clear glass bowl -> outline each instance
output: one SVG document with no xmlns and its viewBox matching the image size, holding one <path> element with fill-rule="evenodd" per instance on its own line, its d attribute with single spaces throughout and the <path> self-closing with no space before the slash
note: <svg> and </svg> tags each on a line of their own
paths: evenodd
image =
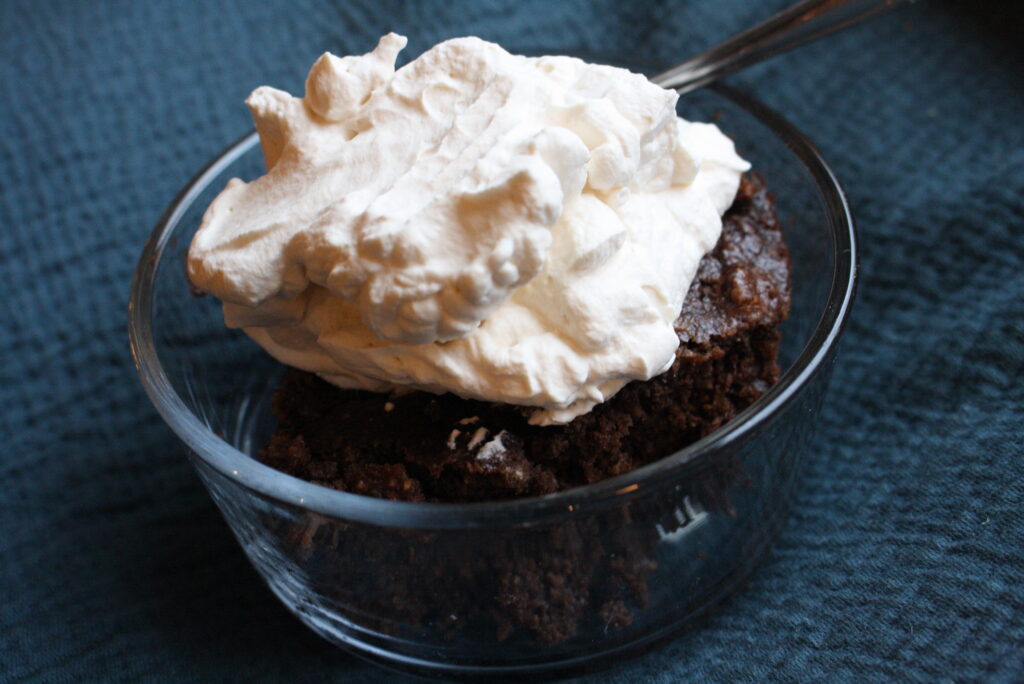
<svg viewBox="0 0 1024 684">
<path fill-rule="evenodd" d="M 206 206 L 231 176 L 250 180 L 264 172 L 255 134 L 249 134 L 222 153 L 186 187 L 161 218 L 143 251 L 133 283 L 130 307 L 130 344 L 143 384 L 163 418 L 187 446 L 195 466 L 246 553 L 276 595 L 308 626 L 337 645 L 380 663 L 420 673 L 456 675 L 527 675 L 590 669 L 646 649 L 691 624 L 736 590 L 765 557 L 784 520 L 833 365 L 837 344 L 853 297 L 856 272 L 855 229 L 839 182 L 809 142 L 785 120 L 747 95 L 719 86 L 683 97 L 680 114 L 693 120 L 714 120 L 735 139 L 739 150 L 767 180 L 776 200 L 793 260 L 793 305 L 783 331 L 781 381 L 735 419 L 699 442 L 641 469 L 595 484 L 539 498 L 480 504 L 417 504 L 374 499 L 319 487 L 266 467 L 252 457 L 274 429 L 268 401 L 284 370 L 241 333 L 225 329 L 217 301 L 192 295 L 185 273 L 186 252 Z"/>
</svg>

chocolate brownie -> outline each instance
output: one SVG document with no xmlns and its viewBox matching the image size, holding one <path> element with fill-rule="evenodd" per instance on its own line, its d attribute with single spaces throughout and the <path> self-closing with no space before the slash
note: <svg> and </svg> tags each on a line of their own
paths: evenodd
<svg viewBox="0 0 1024 684">
<path fill-rule="evenodd" d="M 413 501 L 467 502 L 540 495 L 590 483 L 627 472 L 672 453 L 718 428 L 761 395 L 778 377 L 779 326 L 789 309 L 789 258 L 771 197 L 761 176 L 751 173 L 742 179 L 738 194 L 723 220 L 723 230 L 716 248 L 702 259 L 675 326 L 681 342 L 670 370 L 646 382 L 632 382 L 614 396 L 565 426 L 531 426 L 527 421 L 530 409 L 418 392 L 395 396 L 337 388 L 308 373 L 291 370 L 273 399 L 278 426 L 259 458 L 274 468 L 324 486 L 372 496 Z"/>
<path fill-rule="evenodd" d="M 530 427 L 525 409 L 418 392 L 399 397 L 338 389 L 305 372 L 291 371 L 273 398 L 278 427 L 260 457 L 270 466 L 325 486 L 373 496 L 412 501 L 480 501 L 542 494 L 601 480 L 656 460 L 715 430 L 762 394 L 778 377 L 779 327 L 789 308 L 789 261 L 772 200 L 760 175 L 745 176 L 714 250 L 703 258 L 676 324 L 680 343 L 672 369 L 647 382 L 633 382 L 594 410 L 561 427 Z M 461 636 L 470 650 L 486 643 L 553 645 L 580 635 L 605 635 L 631 624 L 648 599 L 648 578 L 657 570 L 660 539 L 688 525 L 690 509 L 732 515 L 729 491 L 745 482 L 742 465 L 733 457 L 720 457 L 664 491 L 592 514 L 521 528 L 431 532 L 360 524 L 301 514 L 293 521 L 273 516 L 266 519 L 297 566 L 315 572 L 319 589 L 339 614 L 368 629 L 413 640 Z"/>
</svg>

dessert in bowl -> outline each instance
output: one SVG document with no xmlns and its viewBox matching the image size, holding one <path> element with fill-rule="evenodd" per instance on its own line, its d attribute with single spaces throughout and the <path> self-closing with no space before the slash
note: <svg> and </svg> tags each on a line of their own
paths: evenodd
<svg viewBox="0 0 1024 684">
<path fill-rule="evenodd" d="M 576 60 L 538 62 L 552 82 L 579 84 L 596 105 L 582 106 L 542 85 L 528 89 L 526 108 L 436 125 L 441 145 L 423 120 L 415 144 L 373 134 L 401 114 L 402 74 L 383 67 L 399 45 L 384 38 L 372 65 L 319 61 L 306 87 L 315 104 L 260 89 L 252 99 L 270 173 L 246 185 L 233 180 L 200 222 L 198 214 L 229 177 L 263 176 L 252 135 L 228 149 L 183 192 L 158 226 L 140 262 L 132 297 L 132 344 L 143 381 L 162 414 L 191 449 L 193 461 L 255 565 L 290 609 L 326 638 L 385 663 L 430 671 L 524 673 L 576 667 L 642 648 L 688 624 L 730 593 L 764 555 L 782 520 L 853 292 L 853 225 L 837 183 L 809 144 L 780 118 L 742 95 L 723 90 L 686 97 L 686 117 L 714 116 L 773 187 L 792 259 L 792 305 L 786 255 L 773 205 L 759 176 L 740 177 L 746 166 L 726 137 L 699 124 L 677 123 L 674 96 L 619 70 L 609 76 Z M 274 355 L 307 373 L 284 370 L 238 331 L 224 327 L 214 298 L 192 299 L 181 259 L 191 241 L 191 281 L 225 300 L 224 317 Z M 618 81 L 627 92 L 609 112 L 607 91 L 586 81 L 596 73 Z M 406 168 L 357 161 L 419 149 Z M 492 49 L 464 39 L 457 63 L 476 74 L 472 52 Z M 295 173 L 321 164 L 337 175 L 323 185 Z M 625 110 L 646 128 L 630 138 L 614 116 Z M 523 63 L 490 51 L 499 68 L 520 69 Z M 384 82 L 395 96 L 370 108 Z M 420 97 L 417 111 L 433 113 L 438 100 Z M 333 126 L 342 143 L 324 142 L 323 130 Z M 355 142 L 371 151 L 343 159 Z M 687 130 L 708 134 L 687 147 Z M 506 350 L 527 347 L 527 362 Z M 469 101 L 487 103 L 486 86 Z"/>
</svg>

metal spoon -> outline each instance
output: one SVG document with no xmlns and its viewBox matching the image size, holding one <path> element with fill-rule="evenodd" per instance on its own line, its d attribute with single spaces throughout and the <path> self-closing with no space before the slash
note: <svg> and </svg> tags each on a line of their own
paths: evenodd
<svg viewBox="0 0 1024 684">
<path fill-rule="evenodd" d="M 673 88 L 684 94 L 740 69 L 899 6 L 916 0 L 802 0 L 761 23 L 671 69 L 655 76 L 650 80 L 665 88 Z"/>
</svg>

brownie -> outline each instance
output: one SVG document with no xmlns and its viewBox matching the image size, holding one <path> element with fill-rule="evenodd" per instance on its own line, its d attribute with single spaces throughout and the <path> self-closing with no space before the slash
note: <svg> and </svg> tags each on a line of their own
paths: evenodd
<svg viewBox="0 0 1024 684">
<path fill-rule="evenodd" d="M 758 173 L 744 176 L 733 204 L 723 218 L 723 231 L 715 249 L 703 258 L 675 325 L 680 342 L 671 370 L 645 382 L 632 382 L 608 400 L 564 426 L 534 426 L 526 422 L 531 409 L 419 392 L 396 396 L 337 388 L 308 373 L 291 370 L 274 396 L 273 409 L 279 424 L 260 458 L 269 466 L 324 486 L 371 496 L 412 501 L 460 502 L 497 500 L 544 494 L 591 483 L 635 469 L 678 450 L 718 428 L 761 395 L 778 377 L 779 326 L 789 309 L 789 259 L 771 197 Z"/>
<path fill-rule="evenodd" d="M 305 372 L 289 371 L 273 400 L 278 426 L 259 457 L 268 465 L 317 484 L 376 497 L 413 501 L 482 501 L 537 495 L 595 482 L 657 460 L 715 430 L 760 396 L 778 377 L 779 326 L 789 309 L 789 260 L 772 199 L 759 174 L 744 176 L 737 197 L 723 220 L 723 232 L 715 249 L 703 258 L 675 326 L 681 340 L 672 369 L 648 381 L 630 383 L 612 398 L 564 426 L 529 426 L 525 409 L 418 392 L 398 397 L 338 389 Z M 433 532 L 367 525 L 299 513 L 293 521 L 268 515 L 267 521 L 296 565 L 316 575 L 318 590 L 342 616 L 368 629 L 413 640 L 461 636 L 470 649 L 484 643 L 553 645 L 580 635 L 602 634 L 609 640 L 648 604 L 648 579 L 657 571 L 660 540 L 691 523 L 690 510 L 733 515 L 729 491 L 745 482 L 742 464 L 733 456 L 721 456 L 663 491 L 589 515 L 571 516 L 550 524 L 497 529 Z"/>
</svg>

